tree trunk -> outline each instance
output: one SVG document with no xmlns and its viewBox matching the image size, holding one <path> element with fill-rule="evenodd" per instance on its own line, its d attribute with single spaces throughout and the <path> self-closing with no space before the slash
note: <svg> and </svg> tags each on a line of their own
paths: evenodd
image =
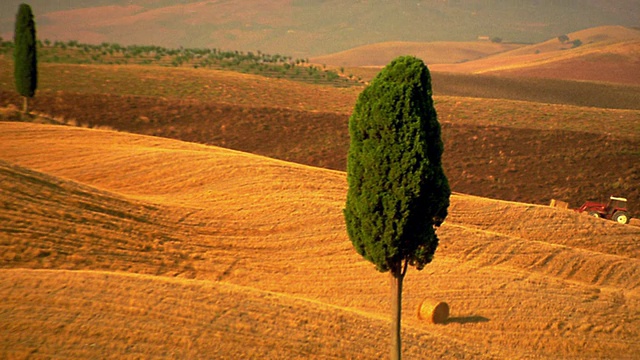
<svg viewBox="0 0 640 360">
<path fill-rule="evenodd" d="M 24 115 L 27 115 L 29 111 L 29 97 L 25 96 L 23 96 L 23 111 Z"/>
<path fill-rule="evenodd" d="M 400 360 L 402 356 L 401 347 L 401 323 L 402 301 L 402 289 L 404 276 L 406 272 L 406 263 L 403 270 L 402 261 L 394 266 L 390 271 L 391 279 L 391 292 L 392 296 L 391 300 L 392 308 L 392 315 L 391 334 L 392 338 L 391 347 L 391 360 Z"/>
</svg>

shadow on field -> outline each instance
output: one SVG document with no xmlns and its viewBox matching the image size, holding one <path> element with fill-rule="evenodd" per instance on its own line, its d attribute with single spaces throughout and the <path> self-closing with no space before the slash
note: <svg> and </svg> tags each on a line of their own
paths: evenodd
<svg viewBox="0 0 640 360">
<path fill-rule="evenodd" d="M 446 325 L 453 323 L 461 324 L 478 323 L 482 323 L 487 322 L 490 320 L 488 318 L 481 316 L 475 315 L 471 315 L 473 316 L 451 317 L 447 319 L 447 320 L 442 323 Z"/>
</svg>

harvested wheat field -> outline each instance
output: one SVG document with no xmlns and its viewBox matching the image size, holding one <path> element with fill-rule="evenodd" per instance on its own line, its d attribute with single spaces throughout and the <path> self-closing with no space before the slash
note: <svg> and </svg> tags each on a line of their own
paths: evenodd
<svg viewBox="0 0 640 360">
<path fill-rule="evenodd" d="M 388 275 L 379 273 L 353 250 L 341 218 L 346 190 L 346 173 L 299 165 L 210 146 L 109 131 L 23 123 L 0 123 L 0 358 L 339 358 L 380 359 L 388 355 L 389 290 Z M 404 283 L 403 354 L 410 359 L 437 358 L 539 359 L 576 358 L 633 359 L 640 350 L 640 229 L 548 207 L 454 194 L 449 216 L 439 231 L 441 241 L 434 262 L 420 272 L 411 269 Z M 447 303 L 450 308 L 447 320 L 438 325 L 418 318 L 418 310 L 426 298 Z"/>
</svg>

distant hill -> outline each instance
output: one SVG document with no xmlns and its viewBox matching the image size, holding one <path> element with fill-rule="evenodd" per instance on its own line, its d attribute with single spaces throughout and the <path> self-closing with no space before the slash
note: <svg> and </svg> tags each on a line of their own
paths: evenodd
<svg viewBox="0 0 640 360">
<path fill-rule="evenodd" d="M 476 41 L 472 42 L 388 42 L 365 45 L 333 54 L 310 58 L 312 63 L 351 67 L 368 66 L 385 66 L 394 58 L 401 55 L 411 55 L 421 58 L 428 64 L 450 64 L 479 59 L 491 55 L 519 48 L 525 45 L 494 43 L 487 41 Z"/>
<path fill-rule="evenodd" d="M 459 42 L 429 42 L 421 43 L 399 42 L 388 42 L 368 45 L 328 55 L 310 58 L 311 63 L 324 64 L 336 67 L 364 67 L 360 69 L 348 69 L 367 80 L 371 79 L 379 69 L 398 55 L 414 55 L 424 60 L 432 71 L 442 73 L 501 75 L 517 77 L 530 77 L 615 83 L 631 85 L 640 85 L 640 29 L 617 26 L 601 26 L 566 34 L 532 45 L 501 43 L 493 43 L 489 41 Z"/>
<path fill-rule="evenodd" d="M 183 0 L 179 1 L 157 0 L 89 0 L 67 1 L 33 0 L 30 3 L 35 13 L 39 37 L 54 40 L 75 40 L 88 43 L 115 42 L 127 45 L 135 44 L 171 47 L 213 47 L 229 50 L 254 51 L 258 50 L 300 57 L 329 54 L 369 44 L 393 41 L 425 42 L 442 41 L 474 41 L 479 37 L 500 38 L 507 42 L 535 43 L 578 30 L 603 25 L 639 26 L 640 3 L 636 0 L 621 0 L 614 2 L 599 0 L 556 1 L 536 0 L 509 2 L 494 0 L 407 1 L 371 2 L 347 2 L 335 0 L 315 1 L 305 0 L 207 1 Z M 20 0 L 5 0 L 0 3 L 0 37 L 12 38 L 15 16 Z"/>
<path fill-rule="evenodd" d="M 568 34 L 563 42 L 558 38 L 553 39 L 537 44 L 527 46 L 466 63 L 454 64 L 439 64 L 431 67 L 433 71 L 482 74 L 488 74 L 566 79 L 610 82 L 640 85 L 640 30 L 616 26 L 604 26 Z"/>
</svg>

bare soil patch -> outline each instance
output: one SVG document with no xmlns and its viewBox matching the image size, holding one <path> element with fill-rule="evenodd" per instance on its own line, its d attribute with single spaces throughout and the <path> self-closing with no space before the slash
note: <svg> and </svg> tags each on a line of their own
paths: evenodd
<svg viewBox="0 0 640 360">
<path fill-rule="evenodd" d="M 525 73 L 530 70 L 532 75 L 541 74 L 549 68 L 518 69 L 511 72 L 505 71 L 503 76 L 488 74 L 477 75 L 448 73 L 433 71 L 432 76 L 433 90 L 436 95 L 516 100 L 552 104 L 559 104 L 614 109 L 627 109 L 640 110 L 640 86 L 636 81 L 640 76 L 634 78 L 635 69 L 627 73 L 621 73 L 617 70 L 612 72 L 606 72 L 607 67 L 605 63 L 603 71 L 598 71 L 603 77 L 592 79 L 585 75 L 580 75 L 580 62 L 574 71 L 568 72 L 567 78 L 576 80 L 604 80 L 613 75 L 624 77 L 635 82 L 627 85 L 608 83 L 599 83 L 592 81 L 574 81 L 534 76 L 528 78 Z M 565 72 L 564 68 L 548 70 L 554 72 Z M 594 67 L 586 66 L 583 71 L 587 72 Z"/>
<path fill-rule="evenodd" d="M 565 79 L 581 81 L 589 81 L 633 85 L 639 88 L 640 84 L 640 60 L 624 62 L 614 59 L 605 59 L 576 59 L 556 62 L 544 66 L 491 72 L 493 74 L 514 77 L 545 78 L 554 79 Z"/>
</svg>

